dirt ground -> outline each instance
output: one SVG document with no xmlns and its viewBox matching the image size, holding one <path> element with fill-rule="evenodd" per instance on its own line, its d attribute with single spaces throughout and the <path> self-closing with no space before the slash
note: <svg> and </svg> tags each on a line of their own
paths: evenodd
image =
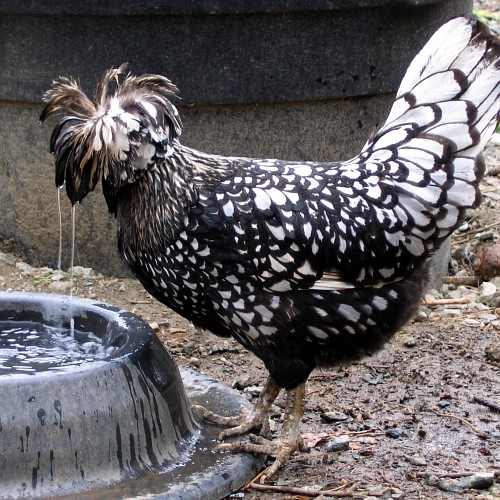
<svg viewBox="0 0 500 500">
<path fill-rule="evenodd" d="M 415 321 L 404 328 L 386 348 L 375 356 L 351 365 L 313 373 L 308 384 L 306 411 L 302 424 L 302 431 L 311 447 L 309 452 L 295 455 L 281 472 L 273 491 L 260 491 L 251 486 L 234 494 L 230 498 L 257 499 L 345 498 L 380 499 L 444 499 L 465 498 L 500 499 L 500 309 L 498 305 L 485 305 L 477 279 L 460 279 L 475 276 L 467 259 L 481 248 L 500 241 L 500 145 L 490 145 L 487 150 L 488 174 L 483 182 L 484 204 L 472 214 L 453 240 L 450 278 L 442 290 L 434 293 Z M 127 308 L 152 324 L 179 364 L 194 368 L 241 391 L 252 401 L 259 391 L 266 376 L 262 363 L 235 343 L 207 334 L 200 335 L 184 320 L 150 297 L 135 280 L 129 277 L 103 277 L 88 269 L 78 269 L 74 279 L 74 295 L 100 300 Z M 68 293 L 69 276 L 46 268 L 34 268 L 24 262 L 22 255 L 11 254 L 12 243 L 3 239 L 0 243 L 0 289 Z M 279 398 L 271 416 L 275 429 L 279 427 L 283 401 Z M 482 480 L 485 489 L 471 488 L 471 482 Z M 478 398 L 489 405 L 480 404 L 473 398 Z M 488 2 L 477 2 L 482 6 L 488 7 Z"/>
</svg>

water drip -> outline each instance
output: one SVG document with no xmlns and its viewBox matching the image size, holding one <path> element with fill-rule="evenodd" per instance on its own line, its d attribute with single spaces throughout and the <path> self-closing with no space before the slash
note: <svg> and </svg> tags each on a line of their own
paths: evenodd
<svg viewBox="0 0 500 500">
<path fill-rule="evenodd" d="M 57 270 L 60 274 L 61 270 L 62 260 L 62 220 L 61 197 L 61 191 L 63 187 L 61 186 L 57 188 L 57 203 L 58 207 L 59 229 L 59 244 L 58 251 Z"/>
<path fill-rule="evenodd" d="M 73 205 L 71 211 L 71 251 L 70 274 L 70 304 L 73 297 L 74 281 L 74 267 L 75 245 L 75 238 L 76 216 L 76 205 Z M 70 334 L 74 339 L 74 319 L 73 314 L 71 309 L 70 311 L 71 316 L 70 321 Z"/>
<path fill-rule="evenodd" d="M 75 245 L 76 221 L 76 205 L 71 206 L 71 244 L 70 267 L 69 271 L 70 277 L 70 290 L 69 294 L 70 298 L 69 303 L 70 325 L 69 331 L 67 332 L 73 339 L 75 335 L 74 326 L 75 324 L 72 309 L 72 301 L 74 289 L 74 267 Z M 57 199 L 59 222 L 59 240 L 58 251 L 57 270 L 60 275 L 62 272 L 62 219 L 61 196 L 61 191 L 63 186 L 57 187 Z"/>
</svg>

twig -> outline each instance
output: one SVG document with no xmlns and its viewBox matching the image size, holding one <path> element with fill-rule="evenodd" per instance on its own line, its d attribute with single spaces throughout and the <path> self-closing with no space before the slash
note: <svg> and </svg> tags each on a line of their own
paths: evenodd
<svg viewBox="0 0 500 500">
<path fill-rule="evenodd" d="M 316 458 L 320 458 L 331 455 L 337 455 L 341 453 L 341 451 L 334 451 L 330 452 L 325 452 L 309 454 L 301 455 L 300 456 L 289 459 L 289 462 L 298 462 Z"/>
<path fill-rule="evenodd" d="M 128 302 L 131 304 L 137 305 L 146 304 L 151 304 L 154 302 L 147 300 L 129 300 Z"/>
<path fill-rule="evenodd" d="M 487 407 L 493 411 L 499 413 L 500 413 L 500 405 L 497 404 L 480 397 L 476 396 L 473 397 L 473 402 Z"/>
<path fill-rule="evenodd" d="M 424 300 L 424 305 L 430 306 L 439 305 L 460 304 L 464 304 L 472 302 L 472 300 L 468 297 L 462 297 L 458 298 L 438 299 L 434 299 Z"/>
<path fill-rule="evenodd" d="M 316 497 L 321 495 L 327 497 L 335 497 L 339 498 L 344 497 L 355 497 L 355 486 L 347 490 L 330 490 L 322 491 L 306 488 L 271 485 L 264 485 L 256 483 L 251 483 L 246 487 L 248 488 L 263 492 L 265 491 L 269 492 L 284 493 L 296 495 L 300 495 L 310 497 Z"/>
<path fill-rule="evenodd" d="M 500 225 L 500 221 L 495 222 L 487 225 L 477 229 L 471 230 L 461 234 L 452 240 L 455 244 L 459 244 L 464 242 L 467 241 L 468 237 L 474 234 L 476 234 Z"/>
<path fill-rule="evenodd" d="M 441 413 L 436 411 L 432 409 L 432 410 L 436 415 L 441 417 L 445 417 L 457 420 L 467 425 L 472 429 L 479 435 L 484 437 L 485 435 L 481 430 L 476 427 L 470 422 L 464 418 L 459 416 L 447 413 Z"/>
<path fill-rule="evenodd" d="M 434 476 L 438 478 L 444 478 L 457 479 L 474 475 L 476 473 L 474 472 L 469 472 L 447 473 L 443 473 L 423 472 L 419 472 L 415 474 L 416 477 L 426 479 L 430 477 L 430 476 Z"/>
<path fill-rule="evenodd" d="M 473 276 L 449 276 L 447 277 L 443 277 L 443 284 L 452 284 L 458 286 L 469 286 L 478 287 L 480 280 L 480 278 Z"/>
<path fill-rule="evenodd" d="M 244 489 L 251 487 L 251 485 L 258 482 L 262 476 L 263 476 L 267 473 L 271 466 L 269 466 L 263 470 L 255 476 L 245 485 Z"/>
<path fill-rule="evenodd" d="M 344 374 L 332 373 L 318 373 L 308 378 L 309 381 L 314 380 L 330 379 L 331 378 L 335 379 L 340 378 L 344 378 Z"/>
</svg>

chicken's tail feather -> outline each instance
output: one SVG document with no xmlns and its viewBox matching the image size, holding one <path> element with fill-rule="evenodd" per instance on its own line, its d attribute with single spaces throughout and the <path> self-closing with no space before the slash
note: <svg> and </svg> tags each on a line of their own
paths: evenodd
<svg viewBox="0 0 500 500">
<path fill-rule="evenodd" d="M 500 44 L 483 23 L 472 17 L 460 17 L 451 20 L 438 30 L 412 62 L 403 79 L 394 104 L 385 123 L 372 139 L 368 141 L 355 161 L 362 163 L 367 171 L 383 167 L 385 173 L 379 183 L 398 196 L 398 206 L 390 210 L 398 210 L 413 229 L 403 240 L 404 245 L 414 256 L 422 255 L 436 247 L 462 223 L 466 208 L 477 207 L 481 198 L 478 185 L 484 173 L 484 163 L 480 154 L 498 125 L 500 114 Z"/>
</svg>

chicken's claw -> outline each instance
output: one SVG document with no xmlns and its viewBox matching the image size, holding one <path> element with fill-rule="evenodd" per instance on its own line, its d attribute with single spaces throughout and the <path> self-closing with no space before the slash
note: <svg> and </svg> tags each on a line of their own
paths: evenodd
<svg viewBox="0 0 500 500">
<path fill-rule="evenodd" d="M 272 404 L 280 392 L 280 388 L 270 376 L 263 389 L 255 406 L 250 410 L 245 406 L 241 404 L 239 415 L 228 417 L 219 415 L 199 405 L 193 405 L 193 409 L 200 411 L 205 421 L 215 424 L 230 427 L 230 428 L 220 433 L 219 440 L 223 440 L 229 437 L 240 436 L 254 429 L 259 430 L 261 435 L 271 440 L 271 433 L 269 423 L 269 411 Z"/>
<path fill-rule="evenodd" d="M 223 443 L 214 448 L 217 450 L 226 450 L 234 452 L 240 452 L 253 453 L 265 455 L 271 455 L 276 457 L 274 462 L 260 478 L 262 484 L 277 474 L 280 469 L 284 466 L 290 456 L 297 451 L 308 451 L 308 449 L 299 433 L 288 435 L 282 435 L 280 439 L 271 441 L 261 436 L 250 434 L 249 437 L 253 443 L 239 441 L 228 443 Z"/>
</svg>

